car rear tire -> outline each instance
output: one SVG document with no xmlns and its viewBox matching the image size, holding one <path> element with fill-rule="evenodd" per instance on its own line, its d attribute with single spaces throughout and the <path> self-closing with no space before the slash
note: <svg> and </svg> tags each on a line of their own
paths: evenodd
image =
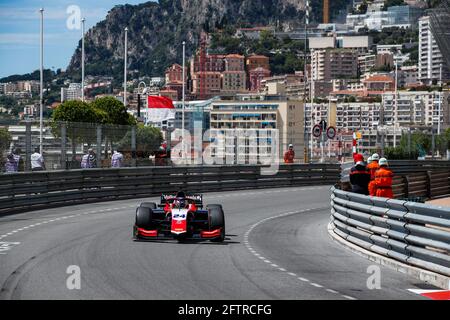
<svg viewBox="0 0 450 320">
<path fill-rule="evenodd" d="M 213 242 L 223 242 L 225 239 L 225 221 L 224 212 L 222 206 L 213 204 L 214 205 L 209 205 L 206 207 L 209 213 L 210 230 L 213 230 L 221 228 L 221 233 L 219 237 L 210 240 Z"/>
</svg>

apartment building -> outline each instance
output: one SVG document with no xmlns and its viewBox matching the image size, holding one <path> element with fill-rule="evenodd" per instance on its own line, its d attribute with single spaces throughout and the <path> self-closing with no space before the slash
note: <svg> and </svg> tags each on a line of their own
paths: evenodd
<svg viewBox="0 0 450 320">
<path fill-rule="evenodd" d="M 336 48 L 354 49 L 361 54 L 367 53 L 372 46 L 373 42 L 371 36 L 329 36 L 325 37 L 309 37 L 309 47 L 313 50 Z"/>
<path fill-rule="evenodd" d="M 312 51 L 312 74 L 314 81 L 329 81 L 333 79 L 344 78 L 356 78 L 358 74 L 358 55 L 357 51 L 353 49 L 338 48 L 336 49 L 317 49 Z"/>
<path fill-rule="evenodd" d="M 250 71 L 257 68 L 262 68 L 267 70 L 271 70 L 270 69 L 269 57 L 261 55 L 252 55 L 247 58 L 246 62 L 247 70 Z"/>
<path fill-rule="evenodd" d="M 173 65 L 166 69 L 165 76 L 165 80 L 166 84 L 175 83 L 182 83 L 183 81 L 183 67 L 178 64 L 173 64 Z"/>
<path fill-rule="evenodd" d="M 311 49 L 311 67 L 312 77 L 314 81 L 329 81 L 335 79 L 346 79 L 357 78 L 358 72 L 358 57 L 367 53 L 372 44 L 372 39 L 368 36 L 335 36 L 331 37 L 314 37 L 309 39 L 309 45 Z"/>
<path fill-rule="evenodd" d="M 397 106 L 396 108 L 395 93 L 387 93 L 383 95 L 383 105 L 386 110 L 393 110 L 393 116 L 392 121 L 386 120 L 386 125 L 395 125 L 401 127 L 410 126 L 412 125 L 437 126 L 440 120 L 442 128 L 447 128 L 450 124 L 449 113 L 448 92 L 443 93 L 435 91 L 436 92 L 429 92 L 423 91 L 413 92 L 399 91 L 397 99 Z"/>
<path fill-rule="evenodd" d="M 61 88 L 61 102 L 73 100 L 81 100 L 82 96 L 82 87 L 81 83 L 70 83 L 69 87 L 67 88 Z"/>
<path fill-rule="evenodd" d="M 367 91 L 378 92 L 391 91 L 395 90 L 395 80 L 389 76 L 385 75 L 372 75 L 374 76 L 370 76 L 362 81 L 364 85 L 364 87 Z"/>
<path fill-rule="evenodd" d="M 249 73 L 249 87 L 250 91 L 255 92 L 261 91 L 263 80 L 269 77 L 270 77 L 271 74 L 269 70 L 261 67 L 258 67 L 258 68 L 250 70 Z"/>
<path fill-rule="evenodd" d="M 191 60 L 192 95 L 204 95 L 204 97 L 211 97 L 221 93 L 225 94 L 242 93 L 248 89 L 252 91 L 259 91 L 262 79 L 266 77 L 270 76 L 269 58 L 261 55 L 250 55 L 247 59 L 243 56 L 238 54 L 221 55 L 215 54 L 205 54 L 202 57 L 198 52 Z"/>
<path fill-rule="evenodd" d="M 433 35 L 429 16 L 425 16 L 419 19 L 419 73 L 418 77 L 421 82 L 425 84 L 431 84 L 436 83 L 440 80 L 441 72 L 441 66 L 442 68 L 442 79 L 446 81 L 450 80 L 450 72 L 448 66 L 447 66 L 435 39 Z"/>
<path fill-rule="evenodd" d="M 261 87 L 260 92 L 270 95 L 280 95 L 285 96 L 291 99 L 303 99 L 307 94 L 308 96 L 309 87 L 304 78 L 303 72 L 297 72 L 294 74 L 288 74 L 280 76 L 276 76 L 268 77 L 264 78 L 261 82 Z"/>
<path fill-rule="evenodd" d="M 401 88 L 411 87 L 416 86 L 420 84 L 418 78 L 418 67 L 419 66 L 416 65 L 412 66 L 402 66 L 398 72 L 398 86 Z"/>
<path fill-rule="evenodd" d="M 245 91 L 247 86 L 247 77 L 245 69 L 245 57 L 241 55 L 235 54 L 231 54 L 224 57 L 224 67 L 225 69 L 222 73 L 222 91 L 225 93 L 229 92 L 233 93 Z"/>
<path fill-rule="evenodd" d="M 244 71 L 224 71 L 222 74 L 222 88 L 223 93 L 228 93 L 226 92 L 235 93 L 244 92 L 246 89 L 246 72 Z"/>
<path fill-rule="evenodd" d="M 303 102 L 296 100 L 288 100 L 284 97 L 240 95 L 234 100 L 224 100 L 216 101 L 211 104 L 210 121 L 211 135 L 213 139 L 223 136 L 227 137 L 224 144 L 213 146 L 211 150 L 211 156 L 225 155 L 235 163 L 251 163 L 251 159 L 256 159 L 263 153 L 275 154 L 274 146 L 281 157 L 291 142 L 297 151 L 303 150 L 304 142 L 304 117 Z M 272 134 L 278 134 L 278 144 L 274 142 Z M 303 158 L 302 152 L 297 152 L 297 158 Z M 249 136 L 249 132 L 255 133 Z"/>
<path fill-rule="evenodd" d="M 305 124 L 307 132 L 311 132 L 313 126 L 322 120 L 326 120 L 329 124 L 334 126 L 339 130 L 347 130 L 351 131 L 366 130 L 375 130 L 379 127 L 396 127 L 425 126 L 429 127 L 438 125 L 439 119 L 441 123 L 441 128 L 445 128 L 450 127 L 449 93 L 431 92 L 417 92 L 399 91 L 396 102 L 394 92 L 384 93 L 382 96 L 382 102 L 359 102 L 349 103 L 341 102 L 317 103 L 305 105 Z"/>
</svg>

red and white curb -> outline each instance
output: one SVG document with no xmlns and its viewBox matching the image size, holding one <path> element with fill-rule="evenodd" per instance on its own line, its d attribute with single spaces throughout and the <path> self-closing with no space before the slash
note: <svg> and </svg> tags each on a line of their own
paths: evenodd
<svg viewBox="0 0 450 320">
<path fill-rule="evenodd" d="M 315 210 L 324 209 L 329 207 L 319 207 L 315 208 L 306 209 L 299 211 L 293 211 L 284 213 L 274 216 L 266 218 L 262 220 L 251 226 L 249 230 L 244 234 L 244 244 L 249 251 L 257 258 L 267 264 L 271 267 L 302 282 L 306 283 L 316 288 L 325 290 L 327 292 L 341 297 L 350 300 L 357 300 L 356 298 L 343 294 L 335 290 L 326 287 L 318 283 L 312 281 L 286 269 L 282 267 L 271 261 L 253 249 L 249 242 L 249 237 L 251 232 L 257 227 L 262 224 L 275 219 L 288 216 L 307 212 Z"/>
<path fill-rule="evenodd" d="M 409 291 L 427 298 L 434 300 L 450 300 L 450 290 L 428 290 L 412 289 L 408 289 L 408 291 Z"/>
</svg>

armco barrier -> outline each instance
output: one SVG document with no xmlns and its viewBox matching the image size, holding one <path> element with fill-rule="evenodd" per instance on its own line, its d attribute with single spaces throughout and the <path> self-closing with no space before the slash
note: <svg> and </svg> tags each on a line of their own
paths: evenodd
<svg viewBox="0 0 450 320">
<path fill-rule="evenodd" d="M 410 265 L 438 273 L 445 276 L 450 276 L 450 210 L 446 208 L 398 200 L 365 196 L 332 188 L 331 201 L 331 228 L 335 234 L 356 245 L 380 255 L 388 257 Z"/>
<path fill-rule="evenodd" d="M 163 192 L 175 192 L 181 189 L 187 192 L 207 192 L 264 188 L 316 185 L 332 185 L 339 181 L 340 165 L 327 164 L 307 165 L 281 165 L 275 175 L 261 175 L 261 166 L 218 166 L 178 167 L 153 167 L 110 169 L 96 169 L 61 171 L 10 174 L 0 175 L 0 215 L 20 211 L 81 203 L 106 201 L 119 199 L 136 198 L 159 195 Z"/>
<path fill-rule="evenodd" d="M 394 173 L 393 188 L 394 194 L 396 199 L 405 198 L 416 198 L 429 199 L 450 196 L 450 162 L 446 161 L 390 161 L 390 168 Z M 349 172 L 354 163 L 341 164 L 341 179 L 342 189 L 349 190 L 350 186 L 349 181 L 350 181 Z"/>
<path fill-rule="evenodd" d="M 432 160 L 425 160 L 421 161 L 415 160 L 390 160 L 389 163 L 390 168 L 394 173 L 396 175 L 401 176 L 410 175 L 418 173 L 423 173 L 429 171 L 445 171 L 450 172 L 450 161 Z M 350 169 L 354 166 L 354 162 L 348 162 L 341 164 L 341 182 L 349 182 L 349 177 Z"/>
</svg>

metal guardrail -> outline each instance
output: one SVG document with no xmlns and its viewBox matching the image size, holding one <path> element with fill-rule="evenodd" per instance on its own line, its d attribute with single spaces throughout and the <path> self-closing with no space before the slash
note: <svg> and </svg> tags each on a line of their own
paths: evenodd
<svg viewBox="0 0 450 320">
<path fill-rule="evenodd" d="M 394 195 L 396 199 L 410 199 L 414 198 L 427 199 L 439 198 L 445 196 L 450 196 L 450 161 L 390 161 L 390 169 L 394 172 L 393 189 Z M 343 190 L 350 190 L 349 173 L 353 163 L 341 164 L 341 185 Z"/>
<path fill-rule="evenodd" d="M 450 210 L 446 208 L 398 200 L 365 196 L 332 188 L 331 195 L 331 228 L 339 236 L 352 243 L 365 249 L 390 258 L 450 277 Z"/>
<path fill-rule="evenodd" d="M 431 171 L 450 171 L 450 161 L 430 160 L 419 161 L 417 160 L 389 160 L 390 169 L 394 172 L 395 175 L 403 176 L 412 174 L 417 173 Z M 352 162 L 348 162 L 341 164 L 341 182 L 349 182 L 349 174 L 351 169 L 355 164 Z"/>
<path fill-rule="evenodd" d="M 296 164 L 292 165 L 281 165 L 276 173 L 272 175 L 261 175 L 262 166 L 213 166 L 185 167 L 152 167 L 109 169 L 96 169 L 61 171 L 8 174 L 0 175 L 0 215 L 21 211 L 82 203 L 106 201 L 121 199 L 138 198 L 159 195 L 163 192 L 174 192 L 181 190 L 188 192 L 207 192 L 250 189 L 316 185 L 332 185 L 339 181 L 340 165 L 324 164 Z"/>
</svg>

